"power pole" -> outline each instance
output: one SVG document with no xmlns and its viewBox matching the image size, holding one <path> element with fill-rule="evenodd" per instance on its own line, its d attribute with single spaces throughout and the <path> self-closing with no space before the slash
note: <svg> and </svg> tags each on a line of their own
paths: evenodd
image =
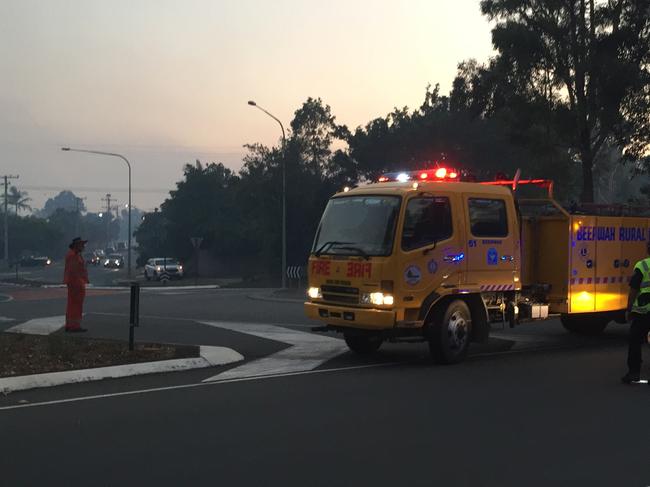
<svg viewBox="0 0 650 487">
<path fill-rule="evenodd" d="M 111 212 L 112 208 L 111 203 L 115 203 L 115 200 L 111 198 L 112 194 L 106 194 L 106 197 L 101 199 L 106 203 L 106 246 L 108 247 L 110 240 L 110 228 Z"/>
<path fill-rule="evenodd" d="M 8 227 L 8 185 L 10 179 L 17 179 L 20 177 L 17 175 L 3 175 L 4 181 L 4 260 L 6 265 L 9 266 L 9 250 Z"/>
</svg>

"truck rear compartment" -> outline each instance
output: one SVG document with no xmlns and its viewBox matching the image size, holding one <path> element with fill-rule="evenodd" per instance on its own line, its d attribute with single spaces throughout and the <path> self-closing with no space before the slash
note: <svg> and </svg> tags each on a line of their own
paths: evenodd
<svg viewBox="0 0 650 487">
<path fill-rule="evenodd" d="M 571 215 L 565 212 L 547 216 L 523 216 L 522 221 L 522 287 L 531 298 L 540 302 L 547 302 L 551 313 L 571 314 L 620 311 L 626 308 L 629 282 L 636 262 L 647 256 L 646 249 L 648 238 L 648 218 L 619 216 Z"/>
</svg>

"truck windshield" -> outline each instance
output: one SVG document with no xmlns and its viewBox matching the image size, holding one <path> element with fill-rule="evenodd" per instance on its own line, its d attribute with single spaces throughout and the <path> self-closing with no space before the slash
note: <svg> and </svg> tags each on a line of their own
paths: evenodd
<svg viewBox="0 0 650 487">
<path fill-rule="evenodd" d="M 401 201 L 400 197 L 394 196 L 376 196 L 352 196 L 332 198 L 327 205 L 320 223 L 311 253 L 345 255 L 382 256 L 391 254 L 396 225 Z"/>
</svg>

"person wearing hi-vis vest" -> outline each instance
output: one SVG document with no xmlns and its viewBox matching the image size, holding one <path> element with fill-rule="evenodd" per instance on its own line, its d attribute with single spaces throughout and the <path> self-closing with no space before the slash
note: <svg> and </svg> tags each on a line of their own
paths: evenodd
<svg viewBox="0 0 650 487">
<path fill-rule="evenodd" d="M 65 332 L 84 332 L 88 330 L 81 327 L 86 284 L 89 283 L 87 271 L 83 257 L 82 252 L 87 242 L 79 237 L 73 239 L 65 258 L 64 281 L 67 287 L 67 299 Z"/>
<path fill-rule="evenodd" d="M 636 263 L 630 285 L 626 316 L 628 322 L 631 322 L 628 339 L 629 344 L 627 361 L 628 373 L 621 379 L 623 383 L 629 384 L 640 380 L 640 373 L 642 361 L 642 345 L 647 342 L 650 329 L 650 257 L 647 257 Z M 647 246 L 647 250 L 650 255 L 650 241 Z"/>
</svg>

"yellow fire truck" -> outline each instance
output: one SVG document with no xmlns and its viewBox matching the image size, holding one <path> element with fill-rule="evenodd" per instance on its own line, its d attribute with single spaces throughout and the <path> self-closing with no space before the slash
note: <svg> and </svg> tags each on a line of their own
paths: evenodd
<svg viewBox="0 0 650 487">
<path fill-rule="evenodd" d="M 359 353 L 374 353 L 384 341 L 428 341 L 432 357 L 437 363 L 454 363 L 465 359 L 470 341 L 485 342 L 489 337 L 490 323 L 497 321 L 514 326 L 521 321 L 559 316 L 565 328 L 574 333 L 591 334 L 602 332 L 610 321 L 624 322 L 629 282 L 636 261 L 646 256 L 650 218 L 627 216 L 623 208 L 595 207 L 586 214 L 576 208 L 568 210 L 553 199 L 551 180 L 462 182 L 457 171 L 441 167 L 429 170 L 386 174 L 374 183 L 341 192 L 331 198 L 321 218 L 308 265 L 309 283 L 306 315 L 325 324 L 317 330 L 342 332 L 349 349 Z M 526 199 L 515 197 L 524 184 L 543 187 L 548 193 L 544 198 Z"/>
</svg>

